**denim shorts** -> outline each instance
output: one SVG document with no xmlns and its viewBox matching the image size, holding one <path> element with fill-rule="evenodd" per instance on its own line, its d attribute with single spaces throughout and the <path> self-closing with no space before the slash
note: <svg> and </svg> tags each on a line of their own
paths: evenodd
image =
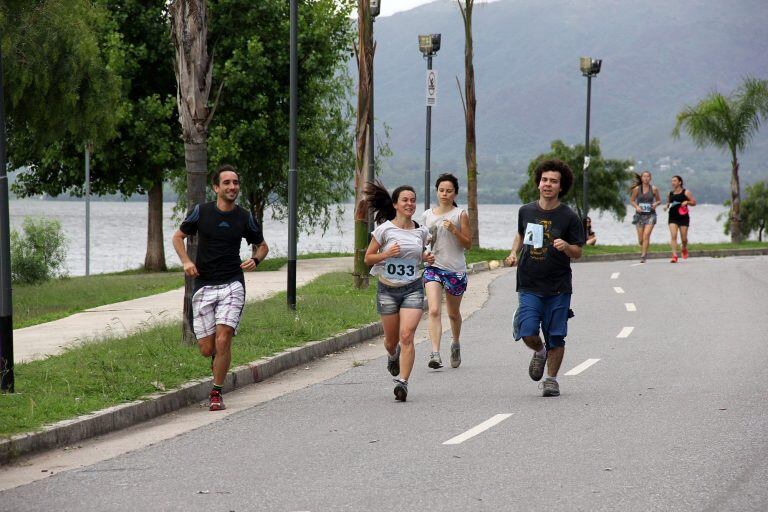
<svg viewBox="0 0 768 512">
<path fill-rule="evenodd" d="M 388 315 L 398 313 L 400 309 L 423 309 L 424 299 L 424 290 L 421 278 L 403 286 L 395 287 L 389 286 L 379 281 L 377 287 L 377 312 L 381 315 Z"/>
<path fill-rule="evenodd" d="M 515 312 L 513 320 L 513 329 L 514 337 L 517 341 L 523 337 L 538 335 L 541 328 L 547 348 L 560 347 L 564 346 L 566 337 L 571 295 L 567 293 L 544 297 L 525 292 L 519 292 L 519 307 Z"/>
<path fill-rule="evenodd" d="M 440 283 L 444 288 L 446 292 L 454 296 L 462 296 L 466 290 L 468 282 L 467 274 L 448 271 L 437 267 L 428 266 L 424 269 L 423 280 L 425 284 L 431 281 Z"/>
</svg>

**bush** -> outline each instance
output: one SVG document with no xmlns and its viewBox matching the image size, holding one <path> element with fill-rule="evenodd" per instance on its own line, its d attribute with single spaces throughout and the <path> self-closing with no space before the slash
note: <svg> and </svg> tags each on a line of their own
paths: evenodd
<svg viewBox="0 0 768 512">
<path fill-rule="evenodd" d="M 66 257 L 66 240 L 58 220 L 42 218 L 37 220 L 30 218 L 25 218 L 23 225 L 23 235 L 13 230 L 10 237 L 11 247 L 11 277 L 13 283 L 36 283 L 45 281 L 64 274 L 64 261 Z"/>
</svg>

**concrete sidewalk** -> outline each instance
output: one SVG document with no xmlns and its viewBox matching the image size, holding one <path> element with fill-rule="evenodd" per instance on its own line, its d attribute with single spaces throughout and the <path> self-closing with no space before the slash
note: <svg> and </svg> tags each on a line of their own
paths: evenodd
<svg viewBox="0 0 768 512">
<path fill-rule="evenodd" d="M 123 337 L 143 327 L 180 320 L 182 313 L 183 288 L 167 292 L 123 302 L 96 307 L 58 320 L 21 329 L 14 330 L 14 357 L 16 364 L 44 358 L 60 353 L 67 348 L 87 341 L 108 337 Z M 283 268 L 277 271 L 245 272 L 247 301 L 263 300 L 285 290 L 287 286 L 287 268 Z M 323 274 L 336 271 L 351 272 L 353 265 L 352 257 L 337 258 L 305 259 L 297 260 L 296 287 L 302 286 Z"/>
</svg>

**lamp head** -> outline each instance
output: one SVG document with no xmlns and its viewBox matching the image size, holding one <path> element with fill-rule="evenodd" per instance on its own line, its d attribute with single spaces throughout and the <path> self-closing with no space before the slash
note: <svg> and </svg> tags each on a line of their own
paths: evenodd
<svg viewBox="0 0 768 512">
<path fill-rule="evenodd" d="M 380 14 L 381 0 L 369 0 L 370 12 L 371 17 L 374 18 L 378 16 Z"/>
<path fill-rule="evenodd" d="M 426 56 L 432 55 L 436 54 L 439 50 L 441 45 L 441 34 L 435 34 L 419 35 L 419 48 L 422 53 Z"/>
<path fill-rule="evenodd" d="M 595 76 L 600 72 L 601 68 L 602 60 L 600 59 L 593 59 L 590 57 L 580 57 L 580 70 L 584 76 Z"/>
</svg>

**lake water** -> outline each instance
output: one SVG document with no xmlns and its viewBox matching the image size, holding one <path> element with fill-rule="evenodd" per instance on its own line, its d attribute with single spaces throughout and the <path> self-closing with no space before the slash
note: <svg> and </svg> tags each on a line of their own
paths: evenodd
<svg viewBox="0 0 768 512">
<path fill-rule="evenodd" d="M 90 261 L 91 274 L 137 268 L 143 264 L 147 238 L 147 206 L 145 202 L 91 202 L 91 238 Z M 10 201 L 10 223 L 12 229 L 20 230 L 24 218 L 28 216 L 56 218 L 60 221 L 68 242 L 68 256 L 65 264 L 70 275 L 85 275 L 85 202 L 23 199 Z M 519 205 L 488 204 L 479 206 L 481 246 L 488 248 L 510 248 L 513 239 Z M 298 254 L 310 252 L 351 252 L 353 248 L 352 204 L 345 207 L 345 215 L 340 227 L 333 224 L 327 232 L 301 236 L 298 243 Z M 720 205 L 699 205 L 692 209 L 692 225 L 688 235 L 691 242 L 726 242 L 731 239 L 723 233 L 723 221 L 717 220 L 717 215 L 728 210 Z M 637 243 L 629 212 L 623 222 L 618 222 L 609 214 L 593 215 L 593 226 L 598 238 L 598 243 L 612 245 Z M 270 255 L 287 255 L 287 223 L 266 219 L 264 229 L 265 238 L 271 249 Z M 164 203 L 164 230 L 166 259 L 169 265 L 177 265 L 179 261 L 169 239 L 179 224 L 172 219 L 173 203 Z M 652 243 L 667 243 L 669 234 L 666 224 L 667 214 L 660 211 L 659 223 L 652 235 Z M 244 244 L 241 251 L 245 258 L 251 251 Z M 422 211 L 417 211 L 417 219 Z"/>
</svg>

